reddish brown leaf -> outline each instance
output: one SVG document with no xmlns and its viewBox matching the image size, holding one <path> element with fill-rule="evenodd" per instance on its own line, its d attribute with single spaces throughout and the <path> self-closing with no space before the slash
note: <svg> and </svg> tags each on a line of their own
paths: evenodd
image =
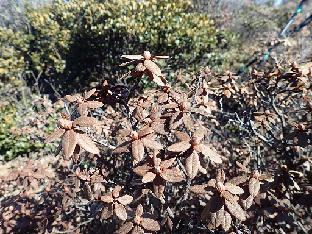
<svg viewBox="0 0 312 234">
<path fill-rule="evenodd" d="M 90 101 L 86 102 L 87 107 L 93 109 L 99 108 L 103 106 L 103 103 L 98 101 Z"/>
<path fill-rule="evenodd" d="M 179 142 L 172 145 L 167 148 L 168 151 L 175 152 L 183 152 L 187 150 L 191 147 L 191 144 L 187 141 L 181 141 L 183 142 Z"/>
<path fill-rule="evenodd" d="M 236 198 L 238 197 L 233 196 L 230 192 L 226 191 L 224 191 L 223 190 L 222 195 L 224 198 L 232 203 L 236 203 L 238 199 Z"/>
<path fill-rule="evenodd" d="M 199 168 L 200 164 L 199 158 L 198 154 L 194 151 L 190 156 L 186 158 L 185 167 L 186 172 L 189 178 L 191 179 L 195 178 L 198 173 Z"/>
<path fill-rule="evenodd" d="M 238 186 L 235 185 L 228 182 L 226 183 L 225 184 L 225 189 L 231 193 L 234 194 L 243 194 L 244 192 L 244 190 Z"/>
<path fill-rule="evenodd" d="M 75 149 L 77 143 L 77 139 L 76 134 L 73 130 L 67 130 L 63 136 L 62 143 L 62 145 L 63 151 L 66 158 L 70 157 L 73 153 Z"/>
<path fill-rule="evenodd" d="M 133 169 L 133 172 L 137 174 L 138 175 L 143 177 L 147 172 L 151 170 L 152 167 L 149 166 L 145 164 L 141 166 L 137 166 L 137 167 Z"/>
<path fill-rule="evenodd" d="M 160 226 L 158 222 L 157 221 L 150 218 L 142 218 L 141 223 L 140 223 L 143 228 L 149 231 L 151 231 L 155 232 L 160 230 Z"/>
<path fill-rule="evenodd" d="M 96 91 L 96 88 L 94 88 L 90 90 L 86 92 L 85 91 L 84 98 L 86 99 L 90 98 Z"/>
<path fill-rule="evenodd" d="M 246 214 L 245 212 L 237 202 L 233 203 L 229 201 L 226 198 L 225 202 L 226 206 L 231 214 L 236 218 L 240 220 L 241 221 L 245 221 L 246 219 Z"/>
<path fill-rule="evenodd" d="M 89 152 L 93 154 L 99 154 L 100 152 L 98 148 L 95 144 L 90 137 L 85 134 L 78 134 L 77 132 L 77 143 L 84 149 Z"/>
<path fill-rule="evenodd" d="M 109 194 L 107 195 L 101 196 L 101 200 L 106 203 L 112 203 L 114 200 L 111 194 Z"/>
<path fill-rule="evenodd" d="M 170 167 L 174 164 L 175 160 L 175 158 L 171 158 L 171 159 L 161 161 L 161 162 L 160 164 L 161 168 L 166 169 Z"/>
<path fill-rule="evenodd" d="M 143 214 L 143 207 L 140 203 L 137 207 L 137 208 L 135 212 L 135 216 L 137 217 L 141 217 Z"/>
<path fill-rule="evenodd" d="M 154 140 L 147 137 L 143 137 L 145 138 L 142 138 L 142 141 L 145 147 L 156 150 L 161 150 L 163 148 L 161 144 Z"/>
<path fill-rule="evenodd" d="M 151 72 L 157 76 L 160 77 L 158 76 L 162 76 L 161 71 L 161 70 L 158 66 L 157 64 L 150 60 L 145 60 L 144 62 L 144 66 Z"/>
<path fill-rule="evenodd" d="M 74 95 L 67 95 L 65 96 L 65 100 L 67 100 L 69 102 L 73 102 L 77 101 L 78 98 L 82 98 L 80 94 L 76 94 Z"/>
<path fill-rule="evenodd" d="M 250 195 L 254 196 L 253 197 L 257 196 L 258 192 L 259 194 L 260 188 L 260 184 L 259 180 L 258 180 L 255 178 L 251 178 L 249 181 L 249 191 Z"/>
<path fill-rule="evenodd" d="M 125 195 L 123 196 L 122 196 L 117 199 L 119 203 L 123 204 L 121 205 L 126 205 L 130 204 L 133 200 L 133 197 L 129 195 Z"/>
<path fill-rule="evenodd" d="M 142 183 L 147 183 L 151 182 L 155 179 L 156 175 L 156 174 L 152 172 L 148 172 L 143 176 L 142 181 Z"/>
<path fill-rule="evenodd" d="M 114 209 L 116 216 L 120 219 L 125 221 L 127 218 L 127 212 L 124 206 L 120 204 L 116 203 L 115 205 L 115 209 Z"/>
<path fill-rule="evenodd" d="M 201 153 L 202 153 L 212 161 L 212 162 L 217 163 L 222 163 L 221 157 L 217 152 L 213 150 L 209 147 L 203 144 L 200 144 L 198 148 L 195 149 L 199 149 Z"/>
<path fill-rule="evenodd" d="M 179 131 L 175 131 L 175 134 L 177 138 L 181 141 L 190 141 L 191 139 L 187 133 Z"/>
<path fill-rule="evenodd" d="M 129 232 L 133 229 L 133 225 L 134 226 L 132 222 L 125 222 L 116 232 L 116 234 L 124 234 L 131 233 Z"/>
<path fill-rule="evenodd" d="M 194 129 L 194 123 L 192 119 L 188 114 L 184 113 L 182 119 L 185 126 L 188 130 L 193 131 Z"/>
<path fill-rule="evenodd" d="M 225 231 L 228 231 L 230 228 L 232 223 L 232 219 L 230 214 L 226 211 L 224 213 L 224 219 L 222 220 L 223 222 L 222 221 L 222 226 Z"/>
<path fill-rule="evenodd" d="M 142 60 L 143 58 L 143 56 L 141 55 L 122 55 L 121 57 L 122 59 L 135 60 Z"/>
<path fill-rule="evenodd" d="M 143 229 L 139 226 L 135 226 L 132 231 L 131 234 L 144 234 L 145 233 Z"/>
<path fill-rule="evenodd" d="M 73 121 L 73 125 L 75 126 L 86 127 L 93 127 L 99 125 L 99 123 L 97 119 L 92 117 L 82 116 Z"/>
<path fill-rule="evenodd" d="M 65 129 L 64 129 L 59 128 L 55 129 L 53 133 L 48 136 L 45 140 L 45 143 L 47 143 L 57 140 L 57 139 L 62 137 L 65 132 Z"/>
<path fill-rule="evenodd" d="M 175 167 L 171 169 L 167 169 L 162 172 L 161 175 L 162 178 L 169 182 L 180 182 L 185 179 L 184 178 L 183 173 L 176 167 Z"/>
<path fill-rule="evenodd" d="M 206 189 L 208 185 L 206 184 L 202 184 L 204 185 L 196 185 L 190 186 L 189 191 L 196 194 L 203 194 L 207 193 L 207 190 Z"/>
<path fill-rule="evenodd" d="M 132 155 L 135 161 L 135 163 L 141 161 L 143 159 L 144 155 L 144 147 L 142 142 L 140 141 L 142 140 L 136 140 L 132 142 Z"/>
<path fill-rule="evenodd" d="M 150 134 L 154 132 L 153 128 L 149 127 L 144 127 L 146 128 L 141 129 L 138 133 L 139 138 L 141 138 Z"/>
</svg>

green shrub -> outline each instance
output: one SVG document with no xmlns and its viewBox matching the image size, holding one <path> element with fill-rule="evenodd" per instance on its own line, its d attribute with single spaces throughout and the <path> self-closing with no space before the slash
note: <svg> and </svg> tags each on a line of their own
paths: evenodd
<svg viewBox="0 0 312 234">
<path fill-rule="evenodd" d="M 24 71 L 26 67 L 26 63 L 27 59 L 26 60 L 25 55 L 29 50 L 29 43 L 30 35 L 27 35 L 21 32 L 15 32 L 11 29 L 1 28 L 0 26 L 0 77 L 9 78 L 15 78 Z"/>
<path fill-rule="evenodd" d="M 193 12 L 191 1 L 179 0 L 174 1 L 166 0 L 155 0 L 145 1 L 129 0 L 125 1 L 121 0 L 104 1 L 94 0 L 75 0 L 67 2 L 58 0 L 52 4 L 38 9 L 27 7 L 26 16 L 30 27 L 21 38 L 27 38 L 27 41 L 21 41 L 21 45 L 17 43 L 11 47 L 20 52 L 18 54 L 26 70 L 32 70 L 65 82 L 69 85 L 78 82 L 83 86 L 87 81 L 98 80 L 99 76 L 105 76 L 109 78 L 108 73 L 116 73 L 117 59 L 122 53 L 137 53 L 145 49 L 152 51 L 157 54 L 166 53 L 173 57 L 170 61 L 176 61 L 169 64 L 172 70 L 182 66 L 201 65 L 201 62 L 210 65 L 222 65 L 224 56 L 218 49 L 218 37 L 224 33 L 217 30 L 207 14 Z M 223 44 L 229 44 L 234 37 L 223 37 Z M 22 44 L 26 48 L 27 52 L 19 50 Z M 9 69 L 19 68 L 19 66 L 12 64 Z M 3 39 L 8 35 L 0 35 Z"/>
<path fill-rule="evenodd" d="M 18 127 L 17 122 L 17 115 L 15 107 L 11 105 L 5 105 L 0 107 L 0 155 L 6 160 L 10 160 L 14 158 L 19 155 L 25 154 L 36 151 L 41 148 L 43 148 L 43 144 L 39 142 L 32 141 L 30 135 L 23 134 Z"/>
</svg>

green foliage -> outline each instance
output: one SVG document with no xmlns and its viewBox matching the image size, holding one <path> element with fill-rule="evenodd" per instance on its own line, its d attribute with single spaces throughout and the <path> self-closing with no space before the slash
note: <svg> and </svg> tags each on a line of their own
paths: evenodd
<svg viewBox="0 0 312 234">
<path fill-rule="evenodd" d="M 0 26 L 0 77 L 11 78 L 15 78 L 25 70 L 26 66 L 26 62 L 25 55 L 29 50 L 29 43 L 30 35 L 27 35 L 21 32 L 15 32 L 11 29 L 1 28 Z"/>
<path fill-rule="evenodd" d="M 211 65 L 220 65 L 225 61 L 219 50 L 218 37 L 224 33 L 217 30 L 207 14 L 193 12 L 191 1 L 179 0 L 174 1 L 166 0 L 155 0 L 145 1 L 129 0 L 125 1 L 119 0 L 106 1 L 92 0 L 75 0 L 67 2 L 58 0 L 51 4 L 37 9 L 28 7 L 25 14 L 30 27 L 23 32 L 19 32 L 20 36 L 9 30 L 4 30 L 0 35 L 0 41 L 7 41 L 8 36 L 13 43 L 9 48 L 14 51 L 10 59 L 16 63 L 8 62 L 5 56 L 1 55 L 2 67 L 1 77 L 9 71 L 21 72 L 23 68 L 57 78 L 67 83 L 67 85 L 82 81 L 81 85 L 93 80 L 98 80 L 99 75 L 105 76 L 109 73 L 116 73 L 116 62 L 122 53 L 137 53 L 147 49 L 156 54 L 166 53 L 172 57 L 170 66 L 172 70 L 182 66 L 201 66 L 200 62 Z M 223 44 L 231 44 L 233 37 L 223 37 Z M 19 59 L 14 60 L 15 56 Z"/>
<path fill-rule="evenodd" d="M 24 134 L 18 127 L 18 118 L 15 106 L 9 105 L 5 105 L 0 107 L 0 153 L 4 158 L 6 160 L 10 160 L 20 155 L 25 154 L 36 151 L 43 148 L 44 144 L 38 141 L 32 141 L 30 134 Z"/>
</svg>

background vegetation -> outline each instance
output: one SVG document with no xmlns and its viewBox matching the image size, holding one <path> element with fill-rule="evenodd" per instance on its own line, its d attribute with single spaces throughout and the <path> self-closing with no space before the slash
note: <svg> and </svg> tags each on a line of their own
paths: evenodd
<svg viewBox="0 0 312 234">
<path fill-rule="evenodd" d="M 193 119 L 203 124 L 212 133 L 205 138 L 222 156 L 226 163 L 218 167 L 206 160 L 204 164 L 209 173 L 175 186 L 172 190 L 165 190 L 167 204 L 159 206 L 159 200 L 149 197 L 143 209 L 153 213 L 154 206 L 159 207 L 157 222 L 164 224 L 170 233 L 170 219 L 174 226 L 171 231 L 178 233 L 209 230 L 198 218 L 206 202 L 202 196 L 199 200 L 194 194 L 176 203 L 181 188 L 188 189 L 192 180 L 192 186 L 214 178 L 221 167 L 229 179 L 243 173 L 234 162 L 243 162 L 248 155 L 252 158 L 248 168 L 252 171 L 258 170 L 271 175 L 275 181 L 261 184 L 261 196 L 256 197 L 249 213 L 250 220 L 243 223 L 234 218 L 230 231 L 244 232 L 261 228 L 261 232 L 304 233 L 311 229 L 311 125 L 311 74 L 309 70 L 312 61 L 311 24 L 289 37 L 281 38 L 279 34 L 295 10 L 299 1 L 285 1 L 281 4 L 273 4 L 277 1 L 187 0 L 69 0 L 5 0 L 0 2 L 0 175 L 1 228 L 5 232 L 19 232 L 35 230 L 39 232 L 63 231 L 74 230 L 78 232 L 115 231 L 117 226 L 121 226 L 120 219 L 104 220 L 99 194 L 93 192 L 101 186 L 102 195 L 127 178 L 137 186 L 138 176 L 132 174 L 131 154 L 112 156 L 110 151 L 120 143 L 117 132 L 125 126 L 119 123 L 135 126 L 127 111 L 132 111 L 145 100 L 154 105 L 153 99 L 159 90 L 151 79 L 137 80 L 132 72 L 129 76 L 124 76 L 134 65 L 120 67 L 122 54 L 141 54 L 146 49 L 157 55 L 168 55 L 170 59 L 157 61 L 165 77 L 177 92 L 186 93 L 193 107 L 205 112 L 205 118 L 191 115 Z M 66 94 L 82 93 L 93 88 L 97 88 L 92 100 L 103 102 L 104 106 L 89 114 L 103 122 L 100 132 L 87 132 L 100 147 L 101 153 L 93 158 L 87 153 L 80 155 L 80 160 L 63 158 L 57 145 L 43 143 L 44 138 L 53 131 L 62 112 L 70 112 L 75 119 L 77 114 L 64 98 Z M 290 30 L 299 25 L 312 12 L 312 1 L 306 1 L 302 11 L 291 25 Z M 176 139 L 171 130 L 168 139 L 157 137 L 165 147 L 169 147 Z M 160 113 L 168 118 L 172 113 L 161 109 Z M 184 159 L 177 157 L 180 161 L 179 168 L 184 168 Z M 96 173 L 100 174 L 102 186 L 98 184 Z M 268 54 L 268 48 L 277 43 L 276 47 Z M 192 134 L 184 125 L 180 130 Z M 187 213 L 178 213 L 182 205 Z M 170 208 L 174 211 L 177 217 L 170 215 Z M 245 183 L 242 187 L 247 191 L 249 185 Z M 132 194 L 133 190 L 126 188 L 125 192 Z M 132 204 L 128 209 L 134 211 L 136 207 Z M 71 178 L 68 183 L 64 184 L 64 178 Z M 262 194 L 269 187 L 270 193 Z M 245 65 L 254 60 L 251 66 Z M 116 164 L 117 171 L 111 166 Z M 50 220 L 43 220 L 46 215 Z M 147 112 L 153 111 L 145 107 Z"/>
</svg>

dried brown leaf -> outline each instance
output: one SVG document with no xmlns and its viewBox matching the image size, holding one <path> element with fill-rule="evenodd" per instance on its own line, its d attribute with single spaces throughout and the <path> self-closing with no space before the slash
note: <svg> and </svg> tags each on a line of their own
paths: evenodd
<svg viewBox="0 0 312 234">
<path fill-rule="evenodd" d="M 254 198 L 252 195 L 250 195 L 246 198 L 248 199 L 242 200 L 242 204 L 244 208 L 244 209 L 248 209 L 252 206 Z"/>
<path fill-rule="evenodd" d="M 192 119 L 188 114 L 184 113 L 182 119 L 185 126 L 188 130 L 193 131 L 194 131 L 194 123 Z"/>
<path fill-rule="evenodd" d="M 136 163 L 137 162 L 138 162 L 142 160 L 144 156 L 144 146 L 141 140 L 136 140 L 132 142 L 132 155 Z"/>
<path fill-rule="evenodd" d="M 143 137 L 145 138 L 142 138 L 142 141 L 145 147 L 156 150 L 161 150 L 163 148 L 161 144 L 154 140 L 147 137 Z"/>
<path fill-rule="evenodd" d="M 141 55 L 122 55 L 121 57 L 122 59 L 135 60 L 141 60 L 145 58 Z"/>
<path fill-rule="evenodd" d="M 225 211 L 224 208 L 224 206 L 222 206 L 222 208 L 216 212 L 216 217 L 215 226 L 217 227 L 223 224 Z"/>
<path fill-rule="evenodd" d="M 87 104 L 85 103 L 83 103 L 79 105 L 77 109 L 77 110 L 81 117 L 82 116 L 87 116 L 88 112 Z"/>
<path fill-rule="evenodd" d="M 146 228 L 146 230 L 155 232 L 160 230 L 160 226 L 158 222 L 157 221 L 150 218 L 142 218 L 141 223 L 140 223 L 145 230 Z"/>
<path fill-rule="evenodd" d="M 187 133 L 179 131 L 175 131 L 175 134 L 177 138 L 181 141 L 190 141 L 191 139 Z"/>
<path fill-rule="evenodd" d="M 84 98 L 86 99 L 90 98 L 96 91 L 96 88 L 94 88 L 90 90 L 86 92 L 85 91 Z"/>
<path fill-rule="evenodd" d="M 74 152 L 77 143 L 77 139 L 76 134 L 73 130 L 67 130 L 63 136 L 62 142 L 62 146 L 64 154 L 66 158 L 70 157 Z"/>
<path fill-rule="evenodd" d="M 73 126 L 88 127 L 93 127 L 99 125 L 99 123 L 97 119 L 92 117 L 84 116 L 82 116 L 78 118 L 73 121 Z"/>
<path fill-rule="evenodd" d="M 79 145 L 80 146 L 87 151 L 93 154 L 99 154 L 100 152 L 98 148 L 95 144 L 90 137 L 85 134 L 81 134 L 77 133 L 77 142 Z"/>
<path fill-rule="evenodd" d="M 203 194 L 207 193 L 207 192 L 206 188 L 209 186 L 206 184 L 202 184 L 204 185 L 196 185 L 190 186 L 189 191 L 196 194 Z"/>
<path fill-rule="evenodd" d="M 249 191 L 250 195 L 254 196 L 253 197 L 257 196 L 258 192 L 259 194 L 260 188 L 260 181 L 255 178 L 251 178 L 249 181 Z"/>
<path fill-rule="evenodd" d="M 217 163 L 222 163 L 221 157 L 217 152 L 213 150 L 209 147 L 203 144 L 201 144 L 199 145 L 200 149 L 201 154 L 202 153 L 212 161 L 212 162 Z"/>
<path fill-rule="evenodd" d="M 157 76 L 160 77 L 158 76 L 162 76 L 161 71 L 161 70 L 158 66 L 157 64 L 150 60 L 145 60 L 144 62 L 144 66 L 151 72 Z"/>
<path fill-rule="evenodd" d="M 199 141 L 202 140 L 207 133 L 207 129 L 201 126 L 202 127 L 197 128 L 193 135 L 193 137 L 196 137 Z"/>
<path fill-rule="evenodd" d="M 225 202 L 226 206 L 231 214 L 236 218 L 240 220 L 241 221 L 245 221 L 246 219 L 246 214 L 245 212 L 237 202 L 233 203 L 226 199 L 225 198 Z"/>
<path fill-rule="evenodd" d="M 67 95 L 65 96 L 65 100 L 67 100 L 69 102 L 74 102 L 78 100 L 76 99 L 82 98 L 80 94 L 76 94 L 74 95 Z"/>
<path fill-rule="evenodd" d="M 184 177 L 182 172 L 176 167 L 173 168 L 164 170 L 161 174 L 160 174 L 162 178 L 169 182 L 180 182 L 184 180 Z"/>
<path fill-rule="evenodd" d="M 131 234 L 144 234 L 145 233 L 143 229 L 139 226 L 135 226 L 132 231 Z"/>
<path fill-rule="evenodd" d="M 198 173 L 199 168 L 200 164 L 199 157 L 195 150 L 190 156 L 186 158 L 185 167 L 186 172 L 189 178 L 191 179 L 195 178 Z"/>
<path fill-rule="evenodd" d="M 142 183 L 147 183 L 151 182 L 155 179 L 156 175 L 156 174 L 152 172 L 148 172 L 143 176 L 142 181 Z"/>
<path fill-rule="evenodd" d="M 101 216 L 102 219 L 106 219 L 110 218 L 113 214 L 112 210 L 111 210 L 107 207 L 105 207 L 102 209 Z"/>
<path fill-rule="evenodd" d="M 124 206 L 120 204 L 116 203 L 115 205 L 115 209 L 114 209 L 116 216 L 120 219 L 125 221 L 127 218 L 127 212 Z"/>
<path fill-rule="evenodd" d="M 137 167 L 133 169 L 133 172 L 140 176 L 144 176 L 147 172 L 151 170 L 152 167 L 149 166 L 145 164 L 141 166 L 137 166 Z"/>
<path fill-rule="evenodd" d="M 227 181 L 232 184 L 237 185 L 244 183 L 248 180 L 248 176 L 247 175 L 244 175 L 240 176 L 234 177 L 229 180 Z"/>
<path fill-rule="evenodd" d="M 162 76 L 157 76 L 156 74 L 152 73 L 150 74 L 152 75 L 149 75 L 153 81 L 154 82 L 158 85 L 160 86 L 164 86 L 168 83 L 167 82 Z"/>
<path fill-rule="evenodd" d="M 183 142 L 179 142 L 172 145 L 167 148 L 168 151 L 175 152 L 183 152 L 187 150 L 191 147 L 191 144 L 187 141 L 181 141 Z"/>
<path fill-rule="evenodd" d="M 133 229 L 133 225 L 134 226 L 132 222 L 125 222 L 116 232 L 116 234 L 124 234 L 131 233 L 129 232 Z"/>
<path fill-rule="evenodd" d="M 65 129 L 64 129 L 59 128 L 55 129 L 53 133 L 48 136 L 45 140 L 45 143 L 47 143 L 57 140 L 57 139 L 62 137 L 65 132 Z"/>
<path fill-rule="evenodd" d="M 106 203 L 112 203 L 114 200 L 112 196 L 112 194 L 108 194 L 108 195 L 101 196 L 101 201 L 105 202 Z"/>
<path fill-rule="evenodd" d="M 84 104 L 86 104 L 88 108 L 94 109 L 99 108 L 103 106 L 103 103 L 98 101 L 88 101 Z"/>
<path fill-rule="evenodd" d="M 236 203 L 238 199 L 237 198 L 237 197 L 233 195 L 229 192 L 227 191 L 223 191 L 221 195 L 223 196 L 221 197 L 225 197 L 224 198 L 232 203 Z"/>
<path fill-rule="evenodd" d="M 235 185 L 228 182 L 226 183 L 225 184 L 225 189 L 231 193 L 234 194 L 243 194 L 244 192 L 244 190 L 238 186 Z"/>
<path fill-rule="evenodd" d="M 230 214 L 226 211 L 224 213 L 224 219 L 222 220 L 223 222 L 222 221 L 222 226 L 225 231 L 228 231 L 230 229 L 232 222 L 232 218 Z"/>
<path fill-rule="evenodd" d="M 150 134 L 154 132 L 154 129 L 150 127 L 146 127 L 142 129 L 138 132 L 139 139 L 140 138 L 141 138 Z"/>
<path fill-rule="evenodd" d="M 143 207 L 140 203 L 137 207 L 137 208 L 135 212 L 135 216 L 137 217 L 141 217 L 143 214 Z"/>
<path fill-rule="evenodd" d="M 161 168 L 166 169 L 170 167 L 174 164 L 175 160 L 175 158 L 171 158 L 171 159 L 161 161 L 161 162 L 160 164 Z"/>
<path fill-rule="evenodd" d="M 166 93 L 161 93 L 163 94 L 159 95 L 157 101 L 160 103 L 164 103 L 168 101 L 169 97 L 170 96 Z"/>
<path fill-rule="evenodd" d="M 117 199 L 119 203 L 123 204 L 121 205 L 126 205 L 130 204 L 133 200 L 133 197 L 129 195 L 126 195 L 122 196 L 117 198 L 119 199 Z"/>
</svg>

